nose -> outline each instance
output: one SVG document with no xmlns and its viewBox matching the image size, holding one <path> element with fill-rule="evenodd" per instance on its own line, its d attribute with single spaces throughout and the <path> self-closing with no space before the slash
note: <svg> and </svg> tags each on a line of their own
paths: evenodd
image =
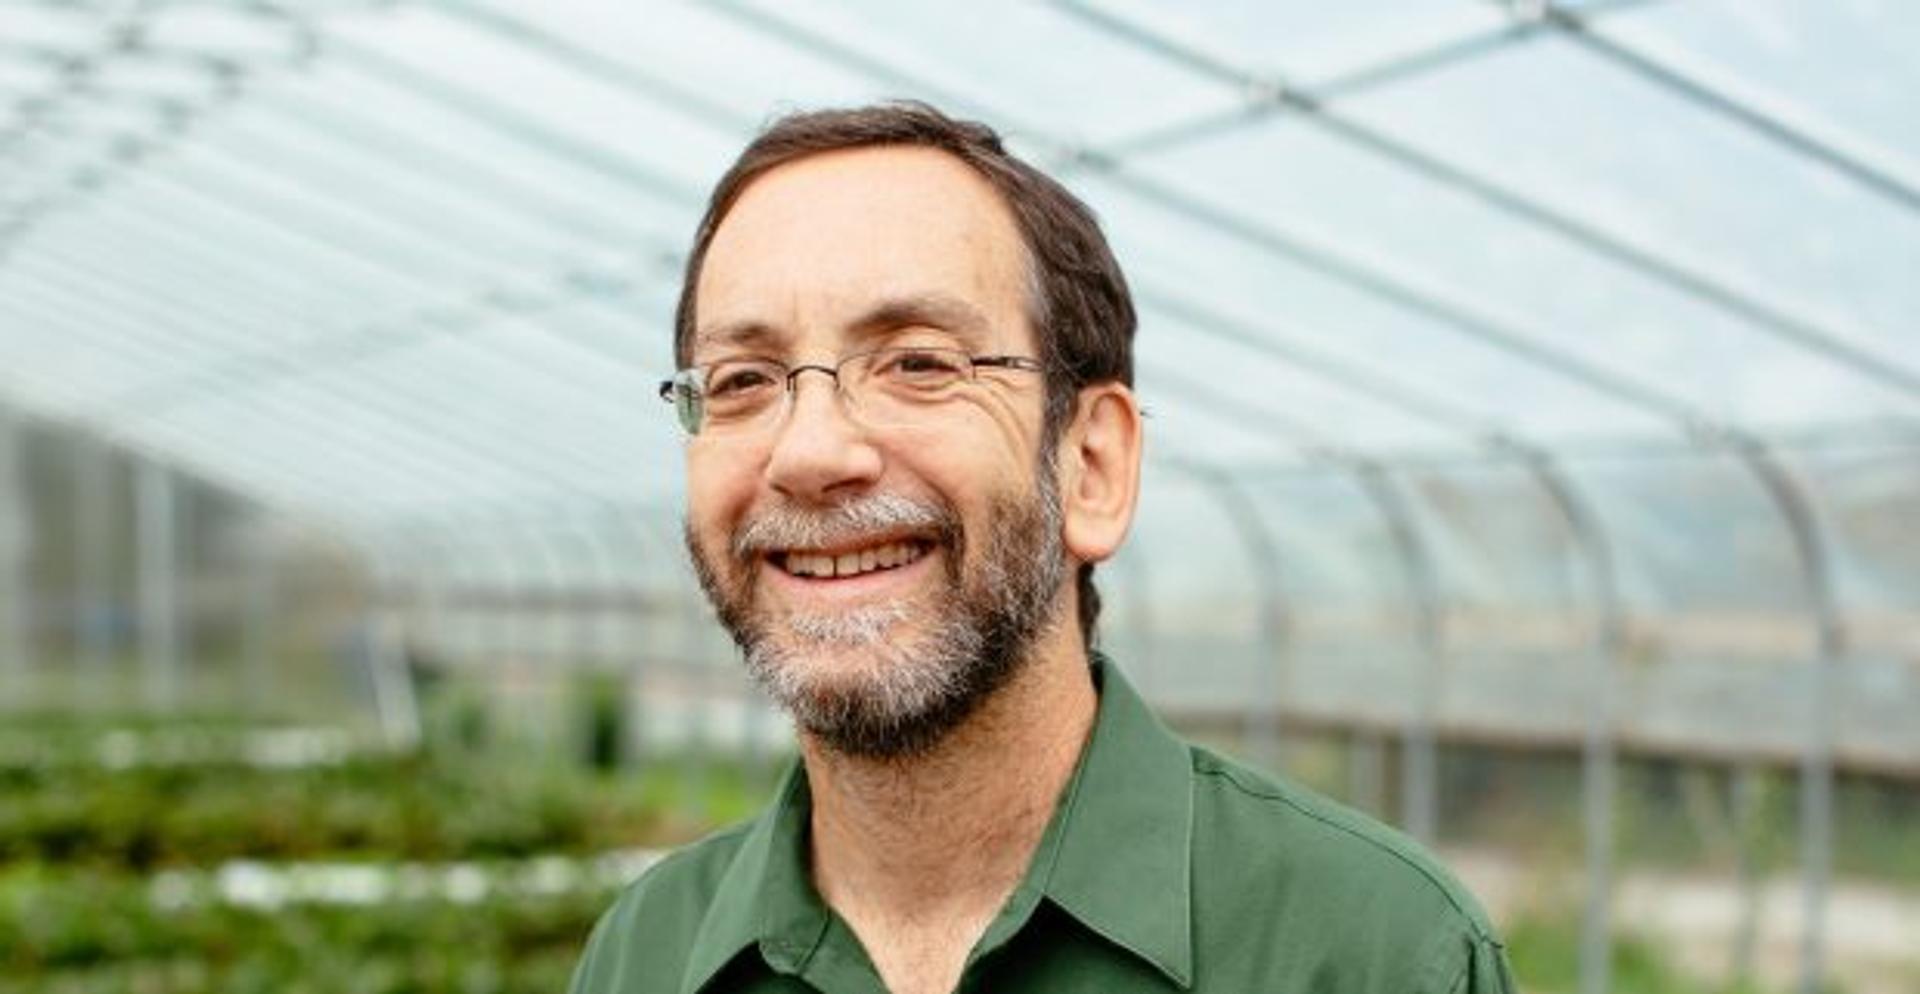
<svg viewBox="0 0 1920 994">
<path fill-rule="evenodd" d="M 820 366 L 800 366 L 789 373 L 789 407 L 776 435 L 766 469 L 769 486 L 798 503 L 831 504 L 878 481 L 883 462 L 866 429 L 852 417 L 842 401 L 833 369 Z M 810 390 L 805 388 L 811 379 L 799 374 L 809 371 L 826 372 L 825 380 Z"/>
</svg>

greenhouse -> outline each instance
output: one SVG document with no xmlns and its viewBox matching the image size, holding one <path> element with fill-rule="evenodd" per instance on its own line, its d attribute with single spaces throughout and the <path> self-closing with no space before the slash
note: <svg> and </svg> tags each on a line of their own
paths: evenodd
<svg viewBox="0 0 1920 994">
<path fill-rule="evenodd" d="M 1489 906 L 1527 991 L 1920 993 L 1920 69 L 1920 6 L 1723 0 L 1386 0 L 1354 5 L 1071 0 L 1026 4 L 357 0 L 0 0 L 0 991 L 528 991 L 561 989 L 596 914 L 661 851 L 753 813 L 794 753 L 789 721 L 755 691 L 687 564 L 682 431 L 661 401 L 686 255 L 712 184 L 766 122 L 787 111 L 912 98 L 990 125 L 1098 212 L 1139 307 L 1135 388 L 1148 418 L 1143 497 L 1125 548 L 1101 570 L 1101 647 L 1181 732 L 1375 815 L 1434 847 Z"/>
</svg>

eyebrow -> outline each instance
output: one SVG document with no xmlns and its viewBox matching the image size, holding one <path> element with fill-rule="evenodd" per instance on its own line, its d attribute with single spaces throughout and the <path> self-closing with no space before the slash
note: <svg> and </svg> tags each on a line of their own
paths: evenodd
<svg viewBox="0 0 1920 994">
<path fill-rule="evenodd" d="M 846 325 L 847 335 L 854 340 L 869 340 L 903 327 L 924 326 L 942 329 L 976 342 L 984 338 L 991 325 L 983 311 L 962 297 L 940 292 L 923 292 L 886 298 L 876 303 Z M 716 346 L 751 347 L 780 345 L 790 337 L 784 329 L 762 320 L 748 318 L 723 322 L 697 330 L 692 343 L 695 351 Z"/>
<path fill-rule="evenodd" d="M 691 343 L 691 352 L 696 354 L 704 349 L 722 345 L 749 346 L 781 342 L 786 336 L 773 325 L 756 319 L 741 320 L 725 322 L 697 330 Z"/>
<path fill-rule="evenodd" d="M 964 298 L 937 292 L 930 292 L 893 297 L 882 300 L 848 325 L 849 335 L 858 338 L 868 338 L 903 327 L 926 326 L 941 329 L 975 340 L 982 338 L 990 326 L 986 315 Z"/>
</svg>

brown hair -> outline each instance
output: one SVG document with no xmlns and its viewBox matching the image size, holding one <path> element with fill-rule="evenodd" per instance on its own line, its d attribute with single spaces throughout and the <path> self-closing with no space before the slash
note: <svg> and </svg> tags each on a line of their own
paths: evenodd
<svg viewBox="0 0 1920 994">
<path fill-rule="evenodd" d="M 1006 151 L 997 133 L 982 123 L 954 119 L 925 103 L 904 101 L 862 107 L 793 113 L 776 119 L 745 148 L 714 188 L 688 258 L 675 318 L 675 357 L 681 367 L 691 362 L 696 290 L 706 252 L 719 225 L 745 188 L 771 169 L 809 156 L 832 151 L 887 145 L 924 146 L 947 152 L 971 167 L 1000 193 L 1012 212 L 1025 247 L 1032 290 L 1028 311 L 1045 367 L 1046 399 L 1043 452 L 1052 453 L 1073 412 L 1080 389 L 1100 382 L 1132 383 L 1132 342 L 1137 320 L 1127 284 L 1092 211 L 1058 182 Z M 1080 629 L 1091 647 L 1100 605 L 1090 564 L 1082 564 L 1077 580 Z"/>
</svg>

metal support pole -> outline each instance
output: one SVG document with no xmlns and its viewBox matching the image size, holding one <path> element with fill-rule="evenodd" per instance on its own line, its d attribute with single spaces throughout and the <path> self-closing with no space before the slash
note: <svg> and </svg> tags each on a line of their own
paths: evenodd
<svg viewBox="0 0 1920 994">
<path fill-rule="evenodd" d="M 1282 768 L 1280 705 L 1290 679 L 1291 626 L 1284 588 L 1277 541 L 1254 501 L 1230 475 L 1209 467 L 1185 466 L 1190 474 L 1218 501 L 1248 554 L 1258 600 L 1261 648 L 1260 684 L 1243 716 L 1243 734 L 1257 763 L 1276 771 Z"/>
<path fill-rule="evenodd" d="M 371 550 L 374 558 L 375 582 L 366 611 L 364 657 L 377 716 L 383 737 L 390 749 L 402 752 L 414 749 L 422 740 L 421 718 L 407 652 L 408 638 L 406 621 L 400 609 L 400 598 L 404 581 L 394 563 L 379 550 Z"/>
<path fill-rule="evenodd" d="M 1348 749 L 1348 803 L 1379 817 L 1385 810 L 1386 753 L 1381 736 L 1372 729 L 1355 727 L 1349 734 Z"/>
<path fill-rule="evenodd" d="M 616 733 L 611 742 L 611 762 L 616 766 L 625 764 L 624 707 L 611 717 L 603 715 L 605 686 L 606 662 L 611 657 L 605 636 L 609 602 L 618 588 L 598 534 L 591 522 L 570 515 L 550 548 L 573 550 L 574 567 L 562 589 L 570 592 L 572 614 L 565 621 L 566 657 L 587 702 L 586 716 L 574 716 L 587 740 L 581 754 L 589 763 L 596 757 L 593 736 L 600 734 L 602 721 L 611 722 L 607 730 Z"/>
<path fill-rule="evenodd" d="M 1831 876 L 1833 759 L 1839 674 L 1845 651 L 1844 633 L 1835 600 L 1828 549 L 1814 506 L 1802 486 L 1759 440 L 1745 435 L 1726 438 L 1730 450 L 1756 478 L 1781 515 L 1792 540 L 1802 576 L 1805 603 L 1818 638 L 1809 706 L 1808 737 L 1801 764 L 1800 837 L 1803 890 L 1803 925 L 1799 987 L 1801 994 L 1818 994 L 1825 971 L 1825 915 Z"/>
<path fill-rule="evenodd" d="M 1400 817 L 1406 832 L 1429 844 L 1436 837 L 1438 797 L 1438 715 L 1446 662 L 1442 617 L 1437 578 L 1429 550 L 1408 503 L 1398 487 L 1379 465 L 1357 460 L 1351 464 L 1357 480 L 1386 520 L 1394 547 L 1403 567 L 1412 616 L 1413 636 L 1423 659 L 1415 699 L 1406 719 Z"/>
<path fill-rule="evenodd" d="M 528 522 L 525 531 L 535 548 L 542 594 L 534 596 L 532 605 L 538 624 L 529 626 L 534 642 L 535 671 L 529 686 L 544 697 L 542 737 L 550 750 L 568 750 L 573 744 L 570 734 L 575 716 L 572 706 L 576 690 L 592 679 L 589 657 L 591 631 L 586 627 L 592 619 L 591 590 L 581 580 L 576 557 L 568 556 L 569 541 L 552 522 Z"/>
<path fill-rule="evenodd" d="M 1759 914 L 1761 899 L 1761 866 L 1755 847 L 1758 820 L 1762 817 L 1761 806 L 1763 773 L 1754 762 L 1742 762 L 1732 770 L 1731 805 L 1735 827 L 1739 910 L 1730 967 L 1733 983 L 1738 988 L 1751 987 L 1758 944 Z"/>
<path fill-rule="evenodd" d="M 617 584 L 597 530 L 583 521 L 568 529 L 566 544 L 578 550 L 578 559 L 585 567 L 573 584 L 580 601 L 569 626 L 569 654 L 574 664 L 597 672 L 608 658 L 606 632 L 609 609 L 607 601 L 617 592 Z"/>
<path fill-rule="evenodd" d="M 110 453 L 98 440 L 76 435 L 71 453 L 73 458 L 75 585 L 73 624 L 77 655 L 85 670 L 84 680 L 96 681 L 96 691 L 107 686 L 111 649 L 112 555 L 115 530 Z"/>
<path fill-rule="evenodd" d="M 31 595 L 27 566 L 31 552 L 32 506 L 22 470 L 23 436 L 19 416 L 8 407 L 0 406 L 0 702 L 16 704 L 24 700 L 31 652 L 29 599 Z"/>
<path fill-rule="evenodd" d="M 583 658 L 589 660 L 597 682 L 617 694 L 616 726 L 620 737 L 613 743 L 615 764 L 623 768 L 630 764 L 633 745 L 629 692 L 619 665 L 623 657 L 618 639 L 619 621 L 627 593 L 617 566 L 617 554 L 609 545 L 608 523 L 618 512 L 612 507 L 603 507 L 593 520 L 577 522 L 576 535 L 592 567 L 594 600 L 580 619 L 579 637 Z"/>
<path fill-rule="evenodd" d="M 1612 545 L 1602 522 L 1571 479 L 1545 451 L 1521 447 L 1518 455 L 1562 516 L 1585 568 L 1587 593 L 1592 599 L 1592 623 L 1588 660 L 1593 679 L 1582 759 L 1583 795 L 1588 881 L 1579 952 L 1580 994 L 1604 994 L 1611 989 L 1611 905 L 1614 856 L 1616 765 L 1614 701 L 1616 678 L 1625 643 L 1625 622 Z"/>
<path fill-rule="evenodd" d="M 517 735 L 523 740 L 530 735 L 540 747 L 550 746 L 547 722 L 539 719 L 530 703 L 522 698 L 536 686 L 544 668 L 540 612 L 531 593 L 538 585 L 529 578 L 525 551 L 513 547 L 514 541 L 524 541 L 504 522 L 489 522 L 485 527 L 497 537 L 493 545 L 499 567 L 500 597 L 504 629 L 503 642 L 508 662 L 500 685 L 501 701 L 518 719 Z"/>
<path fill-rule="evenodd" d="M 646 608 L 647 590 L 643 582 L 635 584 L 636 604 L 634 618 L 638 636 L 629 652 L 621 652 L 617 658 L 626 659 L 623 698 L 628 739 L 623 752 L 632 762 L 643 763 L 651 756 L 646 737 L 650 730 L 646 704 L 647 696 L 652 691 L 652 653 L 659 651 Z M 650 553 L 650 543 L 639 520 L 644 511 L 639 508 L 616 513 L 619 534 L 625 536 L 627 547 L 637 562 L 644 562 Z M 661 551 L 663 559 L 669 554 L 664 546 Z"/>
<path fill-rule="evenodd" d="M 504 712 L 505 698 L 513 671 L 518 664 L 519 620 L 510 597 L 514 584 L 514 573 L 510 560 L 496 549 L 487 548 L 469 531 L 461 541 L 475 564 L 473 589 L 478 613 L 474 623 L 483 643 L 482 675 L 486 690 L 489 723 L 500 733 L 495 740 L 504 743 L 508 741 L 510 729 Z"/>
<path fill-rule="evenodd" d="M 178 705 L 180 656 L 178 587 L 180 578 L 177 525 L 176 486 L 171 470 L 155 461 L 140 460 L 136 479 L 141 652 L 145 703 L 151 710 L 170 711 Z"/>
<path fill-rule="evenodd" d="M 276 647 L 274 636 L 278 602 L 278 574 L 272 551 L 256 540 L 243 551 L 242 568 L 245 574 L 243 645 L 243 691 L 247 710 L 256 715 L 264 715 L 272 710 L 274 687 L 272 670 Z"/>
</svg>

